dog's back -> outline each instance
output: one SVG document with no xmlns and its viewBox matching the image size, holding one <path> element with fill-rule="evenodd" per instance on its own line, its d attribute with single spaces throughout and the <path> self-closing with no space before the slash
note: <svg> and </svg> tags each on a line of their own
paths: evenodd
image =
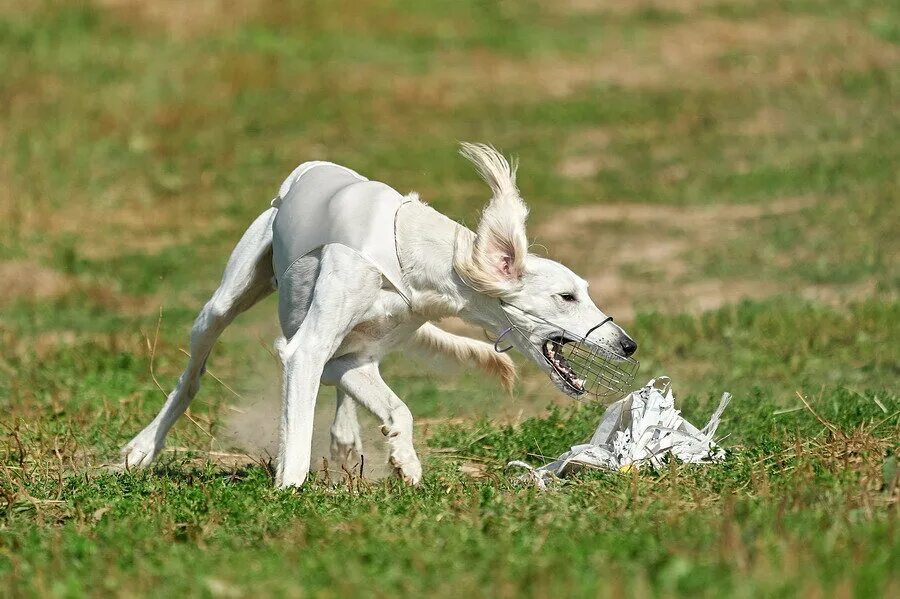
<svg viewBox="0 0 900 599">
<path fill-rule="evenodd" d="M 313 250 L 329 244 L 339 244 L 349 247 L 378 268 L 392 285 L 402 292 L 405 288 L 396 251 L 394 232 L 394 219 L 397 209 L 406 200 L 400 193 L 384 183 L 369 180 L 348 168 L 326 162 L 315 162 L 302 165 L 285 181 L 274 204 L 278 209 L 273 226 L 273 262 L 276 279 L 280 279 L 293 263 Z"/>
</svg>

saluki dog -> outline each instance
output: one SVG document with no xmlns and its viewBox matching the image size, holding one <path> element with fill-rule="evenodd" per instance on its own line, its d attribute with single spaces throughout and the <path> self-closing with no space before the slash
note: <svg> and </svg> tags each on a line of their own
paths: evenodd
<svg viewBox="0 0 900 599">
<path fill-rule="evenodd" d="M 558 262 L 530 254 L 526 233 L 527 208 L 516 186 L 516 168 L 490 145 L 462 143 L 461 151 L 491 188 L 492 195 L 474 232 L 425 205 L 415 193 L 404 196 L 385 184 L 368 180 L 350 169 L 327 162 L 310 162 L 299 166 L 283 184 L 271 206 L 250 225 L 229 258 L 220 285 L 198 315 L 192 329 L 188 365 L 156 418 L 121 450 L 125 468 L 147 467 L 161 452 L 167 433 L 195 396 L 213 344 L 234 318 L 277 289 L 281 337 L 275 342 L 283 367 L 282 409 L 276 483 L 280 487 L 302 486 L 309 472 L 314 408 L 320 383 L 337 387 L 337 405 L 332 430 L 332 458 L 338 465 L 350 462 L 362 452 L 355 403 L 363 406 L 378 418 L 390 446 L 390 464 L 403 480 L 417 485 L 423 472 L 413 444 L 413 419 L 409 409 L 381 378 L 378 365 L 386 353 L 415 346 L 476 364 L 510 386 L 516 371 L 504 351 L 513 347 L 539 365 L 560 390 L 573 397 L 621 390 L 630 375 L 636 343 L 591 301 L 586 281 Z M 454 316 L 499 335 L 494 345 L 447 333 L 430 322 Z"/>
</svg>

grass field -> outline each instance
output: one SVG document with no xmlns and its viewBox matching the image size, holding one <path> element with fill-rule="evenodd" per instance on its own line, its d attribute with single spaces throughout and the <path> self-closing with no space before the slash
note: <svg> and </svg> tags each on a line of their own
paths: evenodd
<svg viewBox="0 0 900 599">
<path fill-rule="evenodd" d="M 4 596 L 491 596 L 899 596 L 898 447 L 900 428 L 900 8 L 879 0 L 518 0 L 226 1 L 0 1 L 0 492 L 0 593 Z M 378 434 L 368 438 L 372 475 L 332 486 L 320 475 L 297 493 L 273 489 L 270 464 L 280 375 L 270 347 L 278 329 L 271 300 L 243 316 L 218 346 L 200 396 L 169 438 L 169 451 L 150 472 L 111 474 L 103 466 L 157 411 L 177 375 L 194 314 L 214 288 L 233 243 L 295 165 L 309 159 L 331 159 L 420 195 L 439 210 L 472 225 L 488 191 L 456 153 L 456 140 L 489 141 L 521 158 L 520 187 L 533 212 L 528 225 L 537 250 L 564 261 L 591 280 L 595 301 L 621 321 L 640 344 L 641 380 L 668 373 L 688 419 L 702 425 L 723 390 L 735 394 L 721 428 L 729 459 L 721 465 L 625 474 L 585 473 L 545 493 L 520 487 L 502 469 L 511 458 L 539 463 L 589 436 L 604 406 L 570 403 L 527 365 L 512 397 L 481 378 L 431 362 L 388 360 L 384 376 L 415 414 L 426 473 L 420 489 L 374 476 L 384 451 Z M 319 447 L 334 405 L 328 389 L 319 398 Z"/>
</svg>

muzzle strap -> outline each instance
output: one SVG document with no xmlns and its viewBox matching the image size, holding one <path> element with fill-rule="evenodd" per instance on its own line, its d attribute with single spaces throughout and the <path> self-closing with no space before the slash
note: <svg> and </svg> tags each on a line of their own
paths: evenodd
<svg viewBox="0 0 900 599">
<path fill-rule="evenodd" d="M 604 320 L 587 331 L 588 332 L 584 335 L 584 339 L 588 339 L 593 332 L 604 325 L 609 322 L 613 322 L 613 317 L 607 316 Z"/>
</svg>

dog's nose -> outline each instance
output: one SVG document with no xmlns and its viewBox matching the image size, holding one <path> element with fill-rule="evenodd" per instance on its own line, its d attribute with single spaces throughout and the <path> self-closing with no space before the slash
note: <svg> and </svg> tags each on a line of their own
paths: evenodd
<svg viewBox="0 0 900 599">
<path fill-rule="evenodd" d="M 628 357 L 635 353 L 637 349 L 637 345 L 635 341 L 629 337 L 625 337 L 620 340 L 620 343 L 624 356 Z"/>
</svg>

